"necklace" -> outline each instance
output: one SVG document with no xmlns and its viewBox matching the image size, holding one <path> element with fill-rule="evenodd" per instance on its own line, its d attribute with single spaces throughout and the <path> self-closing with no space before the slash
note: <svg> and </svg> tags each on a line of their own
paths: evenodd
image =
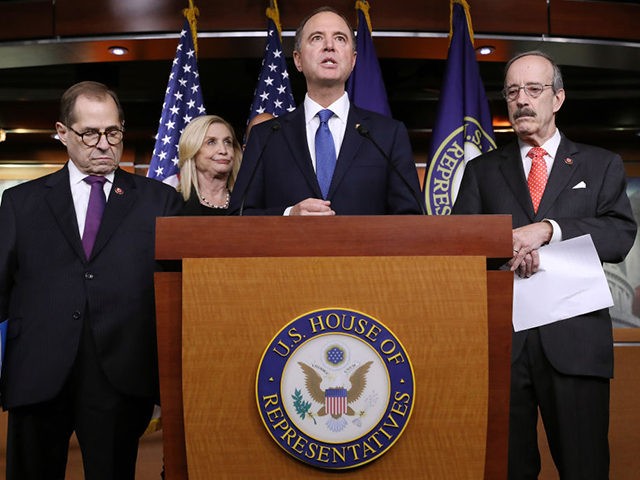
<svg viewBox="0 0 640 480">
<path fill-rule="evenodd" d="M 209 202 L 205 197 L 201 195 L 201 200 L 204 205 L 210 208 L 221 209 L 226 209 L 229 207 L 230 199 L 230 193 L 228 189 L 226 191 L 226 196 L 225 203 L 222 205 L 216 205 L 212 203 Z"/>
</svg>

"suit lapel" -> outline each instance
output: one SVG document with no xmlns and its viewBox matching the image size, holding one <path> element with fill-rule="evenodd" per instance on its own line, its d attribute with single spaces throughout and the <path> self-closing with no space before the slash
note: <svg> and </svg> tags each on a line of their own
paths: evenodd
<svg viewBox="0 0 640 480">
<path fill-rule="evenodd" d="M 366 123 L 367 117 L 362 111 L 358 109 L 352 104 L 350 107 L 344 136 L 342 144 L 340 148 L 340 153 L 337 159 L 336 165 L 328 195 L 329 200 L 337 189 L 353 162 L 364 138 L 358 134 L 355 126 L 359 123 Z"/>
<path fill-rule="evenodd" d="M 517 142 L 513 142 L 505 147 L 502 153 L 503 158 L 500 164 L 500 168 L 508 186 L 512 190 L 515 197 L 523 210 L 532 222 L 534 217 L 533 206 L 523 169 L 519 146 Z"/>
<path fill-rule="evenodd" d="M 284 127 L 281 131 L 284 137 L 294 162 L 299 168 L 316 198 L 322 198 L 322 195 L 313 166 L 307 141 L 306 124 L 303 105 L 300 105 L 294 112 L 289 115 L 281 117 Z"/>
<path fill-rule="evenodd" d="M 135 184 L 131 175 L 118 168 L 115 172 L 114 180 L 105 209 L 99 230 L 96 239 L 92 253 L 92 257 L 95 257 L 108 242 L 110 238 L 135 204 L 138 198 L 138 193 Z"/>
<path fill-rule="evenodd" d="M 574 157 L 578 149 L 575 144 L 563 136 L 557 151 L 549 177 L 536 217 L 539 218 L 545 218 L 545 214 L 551 209 L 562 190 L 566 188 L 571 179 L 580 168 L 579 158 Z"/>
<path fill-rule="evenodd" d="M 67 164 L 63 168 L 49 176 L 45 184 L 49 190 L 46 196 L 46 200 L 52 213 L 62 232 L 72 249 L 83 260 L 85 256 L 81 241 L 69 180 L 69 174 Z"/>
</svg>

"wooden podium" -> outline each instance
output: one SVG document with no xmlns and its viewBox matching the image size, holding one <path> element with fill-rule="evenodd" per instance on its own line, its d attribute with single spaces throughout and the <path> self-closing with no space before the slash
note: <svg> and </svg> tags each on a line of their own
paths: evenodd
<svg viewBox="0 0 640 480">
<path fill-rule="evenodd" d="M 506 478 L 511 326 L 512 273 L 486 268 L 512 255 L 510 216 L 466 216 L 438 217 L 400 216 L 378 217 L 177 217 L 157 219 L 156 258 L 179 269 L 156 274 L 157 321 L 165 469 L 167 479 L 254 478 L 331 478 L 332 472 L 312 467 L 286 454 L 268 433 L 256 407 L 255 376 L 264 350 L 275 334 L 294 318 L 317 309 L 340 306 L 360 311 L 381 321 L 401 340 L 411 359 L 415 380 L 415 399 L 412 414 L 404 433 L 388 452 L 366 465 L 340 472 L 346 478 L 431 478 L 435 479 Z"/>
</svg>

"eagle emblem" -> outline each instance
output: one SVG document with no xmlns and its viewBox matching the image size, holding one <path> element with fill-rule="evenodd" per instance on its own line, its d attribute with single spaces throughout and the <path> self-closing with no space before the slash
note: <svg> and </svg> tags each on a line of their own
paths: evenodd
<svg viewBox="0 0 640 480">
<path fill-rule="evenodd" d="M 322 405 L 315 414 L 319 417 L 330 416 L 327 420 L 327 425 L 331 431 L 340 431 L 344 429 L 348 423 L 342 416 L 355 416 L 356 413 L 350 405 L 361 397 L 366 387 L 367 381 L 367 374 L 373 361 L 368 361 L 356 369 L 350 376 L 348 382 L 351 386 L 347 389 L 345 385 L 336 385 L 324 390 L 320 387 L 324 379 L 315 369 L 303 362 L 298 362 L 305 376 L 305 386 L 308 393 L 314 401 Z"/>
</svg>

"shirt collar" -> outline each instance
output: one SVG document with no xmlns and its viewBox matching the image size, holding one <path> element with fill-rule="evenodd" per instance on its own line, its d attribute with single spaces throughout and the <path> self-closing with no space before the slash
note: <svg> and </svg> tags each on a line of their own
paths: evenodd
<svg viewBox="0 0 640 480">
<path fill-rule="evenodd" d="M 543 145 L 539 145 L 547 152 L 547 154 L 551 159 L 555 158 L 561 140 L 561 136 L 559 131 L 556 127 L 554 134 Z M 518 139 L 518 143 L 520 148 L 521 156 L 523 158 L 525 158 L 532 146 Z"/>
<path fill-rule="evenodd" d="M 326 108 L 333 112 L 335 117 L 339 118 L 344 123 L 346 123 L 348 115 L 350 104 L 347 92 L 344 92 L 343 95 Z M 307 124 L 314 119 L 319 111 L 325 109 L 325 108 L 310 98 L 307 92 L 305 95 L 304 103 L 305 119 Z"/>
<path fill-rule="evenodd" d="M 82 182 L 84 178 L 88 176 L 88 175 L 80 171 L 73 161 L 69 159 L 68 164 L 69 176 L 70 180 L 70 184 L 73 185 Z M 113 171 L 105 176 L 106 180 L 112 184 L 114 179 L 115 171 Z"/>
</svg>

